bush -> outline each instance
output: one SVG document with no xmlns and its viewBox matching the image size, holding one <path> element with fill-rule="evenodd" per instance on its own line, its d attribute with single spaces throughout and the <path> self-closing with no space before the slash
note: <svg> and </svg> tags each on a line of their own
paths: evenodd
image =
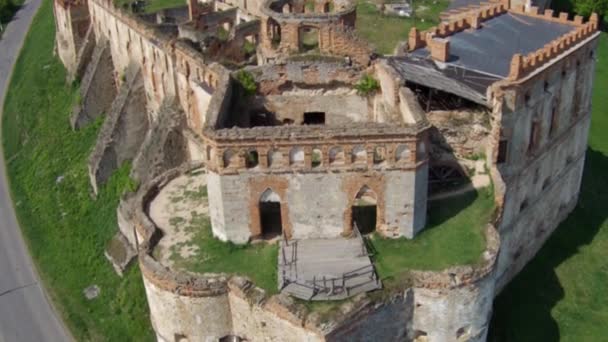
<svg viewBox="0 0 608 342">
<path fill-rule="evenodd" d="M 243 70 L 242 70 L 236 73 L 236 79 L 241 85 L 244 89 L 245 91 L 245 95 L 250 96 L 255 94 L 257 90 L 257 85 L 253 76 L 250 72 Z"/>
<path fill-rule="evenodd" d="M 361 96 L 362 95 L 371 95 L 377 92 L 380 88 L 379 82 L 369 74 L 365 74 L 359 81 L 355 86 L 355 88 Z"/>
</svg>

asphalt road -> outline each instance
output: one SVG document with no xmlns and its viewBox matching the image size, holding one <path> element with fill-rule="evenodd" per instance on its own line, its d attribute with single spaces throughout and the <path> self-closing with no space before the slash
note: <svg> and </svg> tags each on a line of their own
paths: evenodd
<svg viewBox="0 0 608 342">
<path fill-rule="evenodd" d="M 37 275 L 20 232 L 14 212 L 7 181 L 3 154 L 0 154 L 0 342 L 40 342 L 44 341 L 59 342 L 72 340 L 67 331 L 48 301 Z M 27 0 L 22 8 L 18 11 L 14 20 L 5 27 L 5 31 L 0 39 L 0 116 L 10 74 L 34 15 L 41 4 L 41 0 Z"/>
</svg>

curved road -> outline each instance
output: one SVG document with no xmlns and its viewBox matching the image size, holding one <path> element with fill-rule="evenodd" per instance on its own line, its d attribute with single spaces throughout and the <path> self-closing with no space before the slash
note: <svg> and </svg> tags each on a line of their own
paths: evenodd
<svg viewBox="0 0 608 342">
<path fill-rule="evenodd" d="M 7 182 L 3 153 L 0 153 L 0 342 L 40 342 L 47 341 L 56 342 L 71 341 L 69 334 L 49 303 L 37 275 L 20 232 L 14 212 Z M 40 6 L 42 0 L 27 0 L 24 5 L 17 13 L 13 21 L 9 23 L 0 39 L 0 116 L 12 68 L 20 50 L 34 15 Z"/>
</svg>

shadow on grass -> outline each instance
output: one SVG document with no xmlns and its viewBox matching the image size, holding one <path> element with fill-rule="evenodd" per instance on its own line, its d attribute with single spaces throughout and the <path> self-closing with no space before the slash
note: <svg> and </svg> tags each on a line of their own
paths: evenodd
<svg viewBox="0 0 608 342">
<path fill-rule="evenodd" d="M 552 310 L 566 295 L 556 271 L 558 266 L 580 253 L 580 249 L 593 241 L 608 215 L 606 208 L 608 201 L 608 179 L 606 175 L 608 168 L 608 156 L 589 147 L 587 154 L 579 202 L 567 219 L 559 226 L 533 259 L 512 281 L 494 301 L 494 310 L 488 340 L 493 342 L 514 341 L 557 341 L 565 337 L 560 335 L 559 325 L 552 315 Z M 575 267 L 572 273 L 565 273 L 574 280 L 582 282 L 586 280 L 583 276 L 585 272 Z M 577 315 L 586 315 L 587 306 L 576 307 Z M 593 284 L 586 282 L 584 295 L 594 291 Z M 576 301 L 581 301 L 580 294 L 576 293 L 568 293 L 570 297 L 577 297 Z M 581 300 L 592 303 L 597 299 L 590 296 Z"/>
<path fill-rule="evenodd" d="M 477 198 L 479 196 L 478 191 L 471 191 L 466 193 L 460 194 L 453 197 L 429 201 L 427 205 L 427 210 L 428 214 L 427 219 L 427 224 L 425 230 L 430 230 L 440 225 L 456 215 L 471 205 Z"/>
</svg>

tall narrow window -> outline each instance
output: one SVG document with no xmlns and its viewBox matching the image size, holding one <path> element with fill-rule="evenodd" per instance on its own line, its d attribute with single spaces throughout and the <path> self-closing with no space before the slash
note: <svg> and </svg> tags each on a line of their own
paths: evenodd
<svg viewBox="0 0 608 342">
<path fill-rule="evenodd" d="M 531 153 L 536 149 L 538 144 L 539 130 L 540 127 L 538 122 L 534 121 L 531 126 L 530 133 L 528 149 L 528 152 Z"/>
<path fill-rule="evenodd" d="M 508 145 L 508 140 L 504 139 L 500 139 L 498 149 L 497 164 L 505 163 L 507 161 Z"/>
<path fill-rule="evenodd" d="M 557 130 L 558 128 L 558 112 L 557 107 L 555 104 L 552 109 L 550 127 L 549 132 L 549 136 L 552 137 Z"/>
</svg>

